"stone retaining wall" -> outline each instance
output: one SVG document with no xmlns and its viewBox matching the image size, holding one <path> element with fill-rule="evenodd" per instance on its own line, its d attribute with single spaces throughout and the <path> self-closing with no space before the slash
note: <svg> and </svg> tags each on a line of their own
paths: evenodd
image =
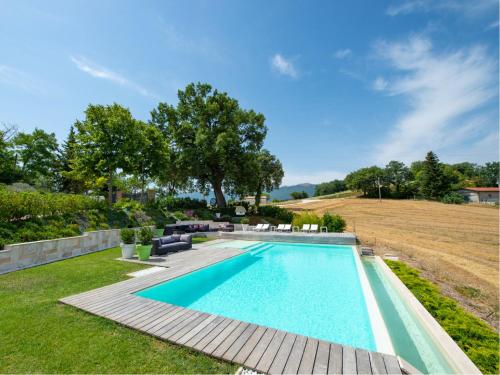
<svg viewBox="0 0 500 375">
<path fill-rule="evenodd" d="M 80 236 L 15 244 L 6 245 L 4 250 L 0 251 L 0 274 L 31 267 L 64 259 L 119 246 L 120 244 L 120 230 L 117 229 L 87 232 Z"/>
</svg>

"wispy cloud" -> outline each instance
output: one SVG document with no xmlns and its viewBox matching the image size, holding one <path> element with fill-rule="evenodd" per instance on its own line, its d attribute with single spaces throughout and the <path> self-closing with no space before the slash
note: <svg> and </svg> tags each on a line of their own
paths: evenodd
<svg viewBox="0 0 500 375">
<path fill-rule="evenodd" d="M 337 179 L 342 179 L 346 177 L 346 173 L 338 171 L 332 170 L 325 170 L 303 173 L 305 172 L 298 172 L 285 170 L 285 174 L 282 185 L 288 186 L 293 185 L 304 183 L 314 183 L 312 184 L 320 183 Z"/>
<path fill-rule="evenodd" d="M 145 88 L 120 74 L 113 71 L 107 68 L 98 65 L 88 59 L 84 57 L 80 57 L 70 56 L 70 60 L 75 64 L 77 68 L 93 77 L 106 80 L 119 85 L 130 89 L 138 93 L 143 96 L 157 98 L 154 94 Z"/>
<path fill-rule="evenodd" d="M 494 29 L 499 28 L 500 22 L 499 24 L 499 20 L 497 20 L 493 22 L 488 25 L 485 30 L 490 30 Z"/>
<path fill-rule="evenodd" d="M 374 80 L 373 85 L 373 89 L 377 91 L 382 91 L 386 89 L 388 85 L 389 84 L 387 80 L 382 77 L 378 77 Z"/>
<path fill-rule="evenodd" d="M 426 13 L 431 12 L 450 11 L 460 13 L 466 16 L 476 16 L 493 10 L 498 4 L 498 0 L 442 0 L 438 1 L 434 0 L 408 0 L 401 3 L 391 5 L 387 8 L 386 13 L 391 16 L 406 15 L 411 13 L 420 12 Z"/>
<path fill-rule="evenodd" d="M 283 75 L 286 75 L 292 78 L 298 78 L 298 72 L 291 60 L 287 59 L 283 56 L 278 53 L 272 57 L 270 61 L 272 69 Z"/>
<path fill-rule="evenodd" d="M 438 151 L 443 148 L 456 147 L 472 134 L 478 138 L 485 129 L 484 121 L 471 124 L 471 115 L 477 116 L 482 107 L 496 95 L 498 89 L 496 77 L 496 61 L 488 56 L 484 47 L 476 46 L 440 54 L 433 51 L 431 40 L 417 35 L 404 42 L 392 43 L 381 41 L 375 45 L 378 56 L 389 63 L 400 75 L 387 84 L 386 89 L 391 95 L 400 95 L 407 99 L 410 109 L 396 122 L 384 141 L 376 147 L 375 159 L 381 164 L 393 159 L 409 161 L 420 159 L 428 149 Z M 464 134 L 468 136 L 452 138 L 456 135 Z"/>
<path fill-rule="evenodd" d="M 0 84 L 8 85 L 22 90 L 31 94 L 40 95 L 46 94 L 45 84 L 38 79 L 27 73 L 19 69 L 10 66 L 4 65 L 0 65 Z"/>
<path fill-rule="evenodd" d="M 352 54 L 352 50 L 350 49 L 343 49 L 341 50 L 337 50 L 334 55 L 336 59 L 344 59 L 348 57 Z"/>
</svg>

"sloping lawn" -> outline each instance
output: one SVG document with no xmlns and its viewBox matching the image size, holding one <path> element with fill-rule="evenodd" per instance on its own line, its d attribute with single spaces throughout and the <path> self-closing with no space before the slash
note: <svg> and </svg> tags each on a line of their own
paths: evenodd
<svg viewBox="0 0 500 375">
<path fill-rule="evenodd" d="M 237 367 L 181 347 L 169 344 L 111 322 L 57 302 L 59 298 L 85 291 L 126 279 L 126 273 L 143 269 L 142 265 L 114 260 L 120 256 L 120 249 L 116 248 L 0 276 L 0 373 L 234 373 Z"/>
</svg>

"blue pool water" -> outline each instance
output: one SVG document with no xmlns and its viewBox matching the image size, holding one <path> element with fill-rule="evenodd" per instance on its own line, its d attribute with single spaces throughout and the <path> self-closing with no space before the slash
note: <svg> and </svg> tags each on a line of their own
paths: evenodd
<svg viewBox="0 0 500 375">
<path fill-rule="evenodd" d="M 136 293 L 140 296 L 201 311 L 330 341 L 376 351 L 375 343 L 356 266 L 352 247 L 309 244 L 264 243 L 241 255 Z"/>
</svg>

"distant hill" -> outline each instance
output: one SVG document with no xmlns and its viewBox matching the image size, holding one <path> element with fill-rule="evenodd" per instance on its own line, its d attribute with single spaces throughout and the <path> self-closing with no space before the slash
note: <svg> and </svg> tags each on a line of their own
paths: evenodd
<svg viewBox="0 0 500 375">
<path fill-rule="evenodd" d="M 290 195 L 292 192 L 299 191 L 297 192 L 305 191 L 310 197 L 314 195 L 315 187 L 316 185 L 308 183 L 299 184 L 288 186 L 283 186 L 278 189 L 274 190 L 269 193 L 271 201 L 275 199 L 280 200 L 284 200 L 291 199 Z M 180 197 L 187 197 L 199 199 L 204 199 L 203 195 L 197 192 L 187 193 L 179 194 Z M 213 192 L 209 192 L 208 199 L 214 198 Z"/>
<path fill-rule="evenodd" d="M 299 184 L 288 186 L 283 186 L 278 189 L 271 191 L 270 194 L 271 201 L 275 199 L 280 200 L 286 200 L 291 199 L 290 194 L 293 192 L 298 192 L 305 191 L 310 197 L 314 195 L 316 185 L 308 183 Z"/>
</svg>

